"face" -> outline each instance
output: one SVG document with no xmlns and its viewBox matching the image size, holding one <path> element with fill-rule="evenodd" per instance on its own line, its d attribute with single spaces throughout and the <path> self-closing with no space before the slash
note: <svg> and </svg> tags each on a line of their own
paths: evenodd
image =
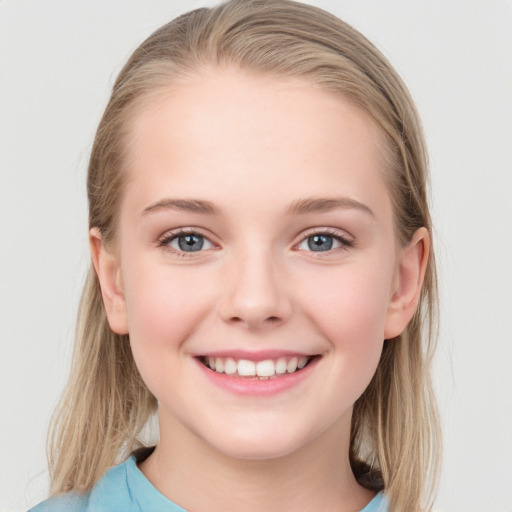
<svg viewBox="0 0 512 512">
<path fill-rule="evenodd" d="M 395 245 L 391 204 L 383 177 L 383 141 L 372 120 L 348 102 L 298 79 L 278 79 L 226 69 L 210 70 L 151 99 L 133 123 L 129 151 L 129 180 L 122 202 L 116 251 L 100 276 L 104 298 L 110 285 L 109 320 L 114 331 L 129 333 L 136 363 L 146 384 L 159 401 L 162 438 L 170 428 L 229 456 L 241 458 L 270 458 L 289 454 L 333 432 L 348 439 L 352 406 L 370 382 L 379 361 L 384 339 L 398 334 L 395 310 L 401 287 L 398 251 Z"/>
</svg>

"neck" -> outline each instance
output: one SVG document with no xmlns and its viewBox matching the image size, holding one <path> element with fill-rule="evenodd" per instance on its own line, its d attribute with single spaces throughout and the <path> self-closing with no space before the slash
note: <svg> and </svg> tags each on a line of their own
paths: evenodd
<svg viewBox="0 0 512 512">
<path fill-rule="evenodd" d="M 140 469 L 154 486 L 164 495 L 185 509 L 197 512 L 209 511 L 242 510 L 248 512 L 265 510 L 266 512 L 317 511 L 355 512 L 361 510 L 375 494 L 363 488 L 357 483 L 351 470 L 348 455 L 349 426 L 336 426 L 309 444 L 290 454 L 277 458 L 258 460 L 237 459 L 221 453 L 176 423 L 171 426 L 160 418 L 161 439 L 152 455 L 140 464 Z"/>
</svg>

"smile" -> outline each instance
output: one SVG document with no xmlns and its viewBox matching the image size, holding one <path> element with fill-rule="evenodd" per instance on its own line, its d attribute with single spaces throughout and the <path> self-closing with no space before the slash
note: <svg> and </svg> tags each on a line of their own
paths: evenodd
<svg viewBox="0 0 512 512">
<path fill-rule="evenodd" d="M 281 357 L 274 359 L 266 359 L 259 361 L 254 361 L 247 359 L 236 359 L 232 357 L 201 357 L 200 360 L 203 365 L 219 374 L 225 374 L 234 377 L 254 378 L 260 380 L 272 379 L 289 374 L 298 372 L 307 366 L 316 356 L 291 356 L 287 357 Z"/>
</svg>

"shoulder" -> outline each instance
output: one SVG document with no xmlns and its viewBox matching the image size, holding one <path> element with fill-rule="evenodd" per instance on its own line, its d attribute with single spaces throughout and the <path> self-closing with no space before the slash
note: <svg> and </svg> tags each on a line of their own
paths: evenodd
<svg viewBox="0 0 512 512">
<path fill-rule="evenodd" d="M 63 512 L 67 511 L 72 512 L 85 512 L 87 508 L 89 493 L 85 494 L 73 493 L 66 493 L 66 494 L 53 497 L 46 500 L 29 510 L 29 512 Z"/>
<path fill-rule="evenodd" d="M 389 510 L 388 501 L 386 497 L 383 492 L 379 492 L 364 509 L 359 512 L 388 512 Z"/>
<path fill-rule="evenodd" d="M 115 510 L 122 510 L 128 512 L 139 509 L 134 507 L 127 481 L 127 470 L 131 459 L 109 470 L 97 483 L 92 490 L 86 493 L 82 493 L 72 492 L 50 498 L 46 500 L 30 510 L 29 512 L 109 512 Z"/>
</svg>

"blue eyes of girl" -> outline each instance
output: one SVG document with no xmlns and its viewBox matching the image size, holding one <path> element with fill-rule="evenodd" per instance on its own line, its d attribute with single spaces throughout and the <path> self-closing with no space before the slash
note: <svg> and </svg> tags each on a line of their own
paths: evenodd
<svg viewBox="0 0 512 512">
<path fill-rule="evenodd" d="M 178 255 L 183 257 L 190 256 L 194 253 L 214 248 L 215 246 L 207 237 L 193 230 L 180 230 L 176 232 L 165 234 L 159 241 L 159 246 L 165 248 Z M 302 239 L 300 243 L 296 245 L 297 249 L 305 251 L 323 253 L 340 249 L 346 249 L 353 246 L 354 242 L 343 236 L 337 232 L 333 232 L 328 229 L 312 233 Z"/>
</svg>

